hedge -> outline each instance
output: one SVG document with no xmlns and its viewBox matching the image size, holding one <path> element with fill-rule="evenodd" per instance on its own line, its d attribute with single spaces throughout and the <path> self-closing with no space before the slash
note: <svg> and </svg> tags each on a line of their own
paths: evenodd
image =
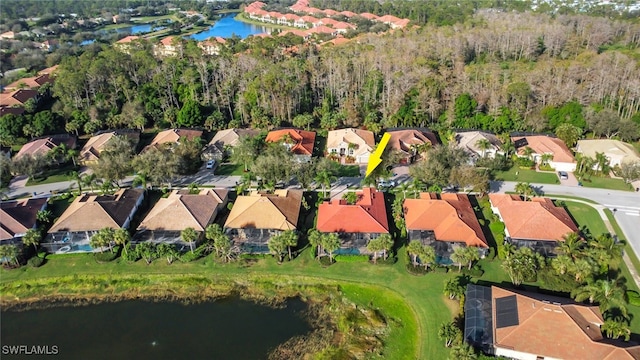
<svg viewBox="0 0 640 360">
<path fill-rule="evenodd" d="M 44 263 L 44 259 L 40 257 L 36 256 L 34 256 L 28 260 L 28 265 L 35 268 L 42 266 Z"/>
<path fill-rule="evenodd" d="M 369 260 L 369 256 L 367 255 L 337 255 L 333 257 L 336 262 L 368 262 Z"/>
</svg>

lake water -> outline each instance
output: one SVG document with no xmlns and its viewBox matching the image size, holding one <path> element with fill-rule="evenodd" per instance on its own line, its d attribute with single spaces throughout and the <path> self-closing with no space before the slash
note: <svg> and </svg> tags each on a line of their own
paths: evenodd
<svg viewBox="0 0 640 360">
<path fill-rule="evenodd" d="M 48 345 L 51 352 L 53 346 L 57 346 L 57 358 L 66 359 L 229 359 L 265 359 L 270 351 L 293 336 L 306 334 L 312 330 L 302 315 L 307 305 L 298 299 L 290 299 L 284 308 L 276 309 L 233 298 L 191 305 L 168 302 L 127 301 L 75 307 L 58 307 L 38 310 L 18 311 L 2 311 L 1 342 L 3 346 L 3 359 L 17 358 L 4 354 L 5 345 Z"/>
<path fill-rule="evenodd" d="M 212 26 L 201 32 L 191 35 L 190 38 L 200 41 L 206 40 L 208 38 L 218 36 L 224 38 L 231 38 L 234 34 L 243 39 L 251 35 L 254 35 L 262 33 L 271 33 L 271 28 L 264 26 L 255 25 L 242 22 L 235 19 L 236 14 L 230 14 L 223 17 Z"/>
<path fill-rule="evenodd" d="M 166 27 L 160 26 L 155 26 L 152 24 L 143 24 L 141 25 L 135 25 L 130 27 L 126 27 L 118 28 L 115 30 L 119 33 L 129 33 L 133 35 L 135 35 L 143 33 L 147 33 L 152 31 L 156 31 L 164 29 Z"/>
</svg>

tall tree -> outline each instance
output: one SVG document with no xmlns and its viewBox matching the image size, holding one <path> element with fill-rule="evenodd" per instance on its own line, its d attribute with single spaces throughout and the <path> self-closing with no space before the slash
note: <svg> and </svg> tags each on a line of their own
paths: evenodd
<svg viewBox="0 0 640 360">
<path fill-rule="evenodd" d="M 33 246 L 36 255 L 36 257 L 38 252 L 37 247 L 40 243 L 42 236 L 40 231 L 32 228 L 33 229 L 28 229 L 24 236 L 22 237 L 22 241 L 24 245 L 29 246 Z"/>
<path fill-rule="evenodd" d="M 576 301 L 580 302 L 588 299 L 590 303 L 598 303 L 602 312 L 604 312 L 616 308 L 626 316 L 628 312 L 627 308 L 626 287 L 624 283 L 625 278 L 621 277 L 616 279 L 601 279 L 589 282 L 586 284 L 574 290 L 571 295 Z"/>
<path fill-rule="evenodd" d="M 181 232 L 180 236 L 182 241 L 189 244 L 191 252 L 192 254 L 194 251 L 194 244 L 198 239 L 198 235 L 197 231 L 193 228 L 192 227 L 188 227 L 184 229 Z"/>
<path fill-rule="evenodd" d="M 460 330 L 453 321 L 448 323 L 443 323 L 440 327 L 438 333 L 439 338 L 444 341 L 446 347 L 451 347 L 452 344 L 462 335 Z"/>
<path fill-rule="evenodd" d="M 569 123 L 565 123 L 558 126 L 555 131 L 556 136 L 564 142 L 568 146 L 566 147 L 572 148 L 581 137 L 583 132 L 584 131 L 580 128 Z"/>
<path fill-rule="evenodd" d="M 341 244 L 338 234 L 334 233 L 329 233 L 327 234 L 323 234 L 322 239 L 322 247 L 328 254 L 330 258 L 331 262 L 333 262 L 334 252 L 339 249 Z"/>
<path fill-rule="evenodd" d="M 507 273 L 511 279 L 512 283 L 517 286 L 528 279 L 532 279 L 543 264 L 543 260 L 541 256 L 529 248 L 523 247 L 507 254 L 502 264 L 502 267 Z"/>
</svg>

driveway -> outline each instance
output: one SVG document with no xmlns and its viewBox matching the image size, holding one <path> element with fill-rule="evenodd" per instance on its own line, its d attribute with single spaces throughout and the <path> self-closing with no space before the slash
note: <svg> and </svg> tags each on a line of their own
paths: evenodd
<svg viewBox="0 0 640 360">
<path fill-rule="evenodd" d="M 568 177 L 569 178 L 564 180 L 560 179 L 560 184 L 566 186 L 578 186 L 578 180 L 574 174 L 573 172 L 567 172 Z"/>
</svg>

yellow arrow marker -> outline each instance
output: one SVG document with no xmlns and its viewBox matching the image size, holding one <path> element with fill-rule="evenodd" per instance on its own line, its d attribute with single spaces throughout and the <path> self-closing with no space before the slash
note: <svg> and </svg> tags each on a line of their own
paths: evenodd
<svg viewBox="0 0 640 360">
<path fill-rule="evenodd" d="M 382 161 L 381 157 L 390 139 L 390 133 L 385 133 L 382 138 L 377 147 L 375 151 L 370 155 L 368 165 L 367 164 L 366 176 L 369 176 L 377 167 Z"/>
</svg>

